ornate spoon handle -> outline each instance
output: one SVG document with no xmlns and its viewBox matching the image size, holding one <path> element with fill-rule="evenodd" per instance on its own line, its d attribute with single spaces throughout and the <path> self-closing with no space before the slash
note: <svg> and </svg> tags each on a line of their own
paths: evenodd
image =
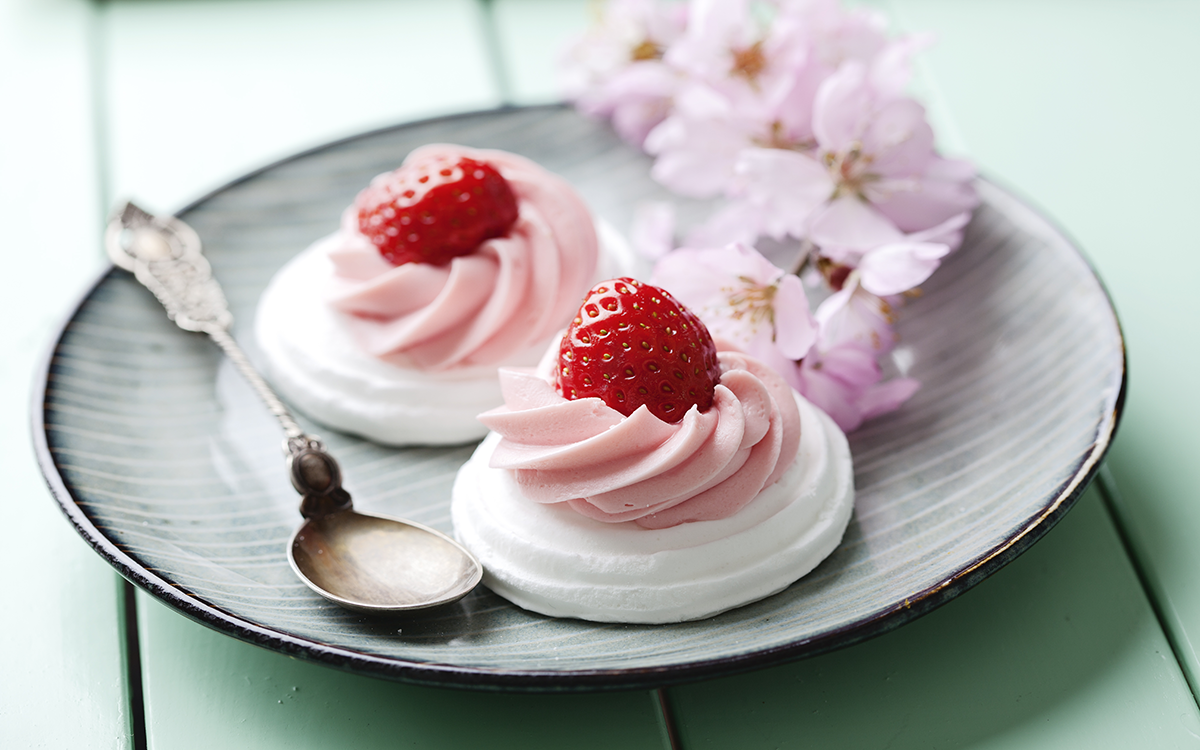
<svg viewBox="0 0 1200 750">
<path fill-rule="evenodd" d="M 341 487 L 340 467 L 318 439 L 305 433 L 285 406 L 255 369 L 229 331 L 233 319 L 223 292 L 211 273 L 211 267 L 202 254 L 200 238 L 187 224 L 173 217 L 154 216 L 129 201 L 111 219 L 106 231 L 105 244 L 110 259 L 118 266 L 132 272 L 137 280 L 155 294 L 166 310 L 168 317 L 184 330 L 205 333 L 219 345 L 239 372 L 243 375 L 281 425 L 286 435 L 285 446 L 292 483 L 303 497 L 301 512 L 308 518 L 351 507 L 351 498 Z"/>
<path fill-rule="evenodd" d="M 161 301 L 170 319 L 185 330 L 208 334 L 223 350 L 281 424 L 287 436 L 285 446 L 291 483 L 302 496 L 300 512 L 307 520 L 297 529 L 288 545 L 288 560 L 299 578 L 322 597 L 353 610 L 376 613 L 409 611 L 447 604 L 468 594 L 482 580 L 482 567 L 468 551 L 448 536 L 417 523 L 354 511 L 351 497 L 342 487 L 341 468 L 316 437 L 307 435 L 252 365 L 229 331 L 232 319 L 226 299 L 201 252 L 199 236 L 175 217 L 156 217 L 128 202 L 110 219 L 105 238 L 106 250 L 114 263 L 130 272 Z"/>
<path fill-rule="evenodd" d="M 244 352 L 229 332 L 233 319 L 223 292 L 211 273 L 211 266 L 202 254 L 200 238 L 188 225 L 173 217 L 160 217 L 152 215 L 128 201 L 112 218 L 106 232 L 105 244 L 109 257 L 116 265 L 132 272 L 137 280 L 154 293 L 166 310 L 168 317 L 184 330 L 205 333 L 217 343 L 279 421 L 288 439 L 289 453 L 293 453 L 315 441 L 304 433 L 288 410 L 250 363 Z"/>
</svg>

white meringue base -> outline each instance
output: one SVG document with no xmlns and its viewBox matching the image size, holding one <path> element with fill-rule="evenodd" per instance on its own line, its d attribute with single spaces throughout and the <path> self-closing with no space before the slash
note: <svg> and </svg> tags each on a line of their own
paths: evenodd
<svg viewBox="0 0 1200 750">
<path fill-rule="evenodd" d="M 294 408 L 325 426 L 389 445 L 451 445 L 480 439 L 488 432 L 475 416 L 504 403 L 497 378 L 498 365 L 458 368 L 433 373 L 406 368 L 381 360 L 359 349 L 343 322 L 346 315 L 324 303 L 326 283 L 334 271 L 323 246 L 333 238 L 329 236 L 306 249 L 278 272 L 259 299 L 254 330 L 268 380 Z M 615 276 L 637 274 L 639 261 L 616 230 L 599 220 L 600 263 L 595 282 Z M 506 359 L 502 366 L 532 366 L 538 362 L 550 342 L 543 341 Z"/>
<path fill-rule="evenodd" d="M 457 537 L 484 565 L 484 584 L 517 605 L 542 614 L 606 622 L 663 623 L 701 619 L 775 594 L 814 569 L 840 542 L 852 514 L 854 498 L 852 462 L 846 437 L 827 415 L 797 395 L 801 418 L 801 444 L 796 460 L 781 478 L 735 515 L 721 520 L 689 523 L 661 530 L 645 530 L 632 522 L 609 524 L 585 518 L 564 504 L 540 504 L 524 498 L 508 471 L 487 466 L 499 436 L 489 435 L 458 474 L 453 490 L 452 517 Z"/>
</svg>

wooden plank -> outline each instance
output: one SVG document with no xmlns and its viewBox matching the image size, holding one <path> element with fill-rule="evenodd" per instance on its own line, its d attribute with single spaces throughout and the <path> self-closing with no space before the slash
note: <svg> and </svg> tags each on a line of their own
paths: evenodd
<svg viewBox="0 0 1200 750">
<path fill-rule="evenodd" d="M 1200 713 L 1128 561 L 1107 511 L 1093 488 L 1070 514 L 1030 551 L 957 600 L 896 631 L 842 651 L 747 675 L 672 689 L 671 697 L 687 748 L 942 748 L 1064 748 L 1194 747 L 1200 732 Z"/>
<path fill-rule="evenodd" d="M 1125 415 L 1108 462 L 1120 492 L 1115 507 L 1194 690 L 1200 685 L 1200 590 L 1195 583 L 1200 564 L 1200 505 L 1194 501 L 1200 477 L 1195 426 L 1200 422 L 1200 402 L 1190 396 L 1200 364 L 1200 352 L 1194 346 L 1193 280 L 1200 275 L 1200 243 L 1195 232 L 1195 174 L 1200 171 L 1200 99 L 1195 94 L 1200 53 L 1191 36 L 1200 23 L 1200 5 L 1163 0 L 1138 4 L 1081 2 L 944 2 L 937 0 L 903 0 L 896 4 L 905 27 L 935 31 L 941 40 L 928 54 L 928 65 L 953 113 L 964 144 L 983 169 L 1028 194 L 1080 242 L 1107 285 L 1123 323 L 1131 372 Z"/>
<path fill-rule="evenodd" d="M 97 557 L 66 521 L 49 494 L 34 457 L 29 430 L 29 392 L 49 337 L 67 308 L 100 266 L 99 239 L 102 222 L 93 128 L 91 61 L 94 9 L 80 0 L 0 0 L 0 101 L 5 102 L 0 127 L 0 220 L 5 232 L 5 292 L 0 297 L 0 352 L 0 473 L 5 479 L 4 519 L 7 531 L 0 549 L 0 597 L 5 601 L 0 657 L 0 747 L 122 748 L 131 746 L 124 681 L 119 576 Z"/>
<path fill-rule="evenodd" d="M 356 676 L 273 653 L 213 632 L 182 617 L 142 594 L 138 603 L 146 668 L 148 738 L 151 748 L 250 747 L 260 750 L 346 747 L 367 750 L 404 746 L 450 748 L 572 748 L 606 750 L 610 748 L 663 749 L 652 694 L 644 691 L 591 695 L 541 695 L 493 693 L 421 687 Z"/>
<path fill-rule="evenodd" d="M 108 2 L 102 6 L 107 146 L 111 165 L 110 194 L 115 197 L 135 196 L 159 210 L 171 210 L 246 171 L 296 151 L 340 137 L 410 119 L 493 106 L 500 103 L 486 47 L 481 41 L 484 16 L 478 3 L 470 0 L 424 3 L 417 0 L 348 0 L 334 4 L 313 0 L 249 0 L 233 3 L 216 0 L 177 0 L 149 3 L 133 1 Z"/>
<path fill-rule="evenodd" d="M 595 18 L 601 4 L 592 0 L 492 0 L 492 11 L 499 41 L 499 51 L 507 73 L 508 85 L 514 103 L 527 104 L 554 102 L 561 100 L 558 73 L 563 53 L 570 41 L 584 32 Z"/>
</svg>

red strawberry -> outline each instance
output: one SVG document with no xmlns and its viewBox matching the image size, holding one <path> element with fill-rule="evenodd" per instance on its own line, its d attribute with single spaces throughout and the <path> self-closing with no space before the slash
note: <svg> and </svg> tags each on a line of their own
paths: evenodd
<svg viewBox="0 0 1200 750">
<path fill-rule="evenodd" d="M 627 277 L 597 283 L 589 292 L 560 345 L 557 390 L 569 400 L 598 396 L 609 406 L 629 417 L 643 403 L 660 419 L 673 423 L 680 421 L 691 406 L 696 404 L 702 412 L 710 408 L 720 373 L 715 345 L 708 330 L 698 317 L 662 289 Z"/>
<path fill-rule="evenodd" d="M 396 266 L 412 262 L 444 265 L 453 258 L 473 252 L 484 240 L 504 235 L 516 220 L 518 211 L 515 197 L 507 181 L 489 164 L 464 157 L 435 156 L 403 165 L 391 173 L 375 179 L 356 199 L 359 230 L 374 243 L 383 257 Z"/>
</svg>

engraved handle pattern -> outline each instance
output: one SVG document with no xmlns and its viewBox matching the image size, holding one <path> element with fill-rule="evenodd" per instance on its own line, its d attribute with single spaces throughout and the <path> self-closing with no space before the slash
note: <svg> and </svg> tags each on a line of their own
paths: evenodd
<svg viewBox="0 0 1200 750">
<path fill-rule="evenodd" d="M 323 452 L 320 441 L 304 433 L 287 408 L 253 367 L 229 331 L 233 319 L 223 292 L 211 273 L 211 267 L 203 256 L 199 237 L 189 226 L 176 218 L 154 216 L 129 201 L 113 216 L 106 231 L 105 244 L 109 257 L 116 265 L 134 273 L 136 279 L 155 294 L 172 320 L 182 329 L 207 334 L 217 343 L 279 421 L 286 435 L 285 453 L 294 456 L 305 450 Z"/>
<path fill-rule="evenodd" d="M 159 260 L 138 263 L 135 268 L 135 274 L 138 280 L 153 292 L 163 305 L 168 315 L 180 327 L 186 330 L 212 334 L 216 330 L 227 330 L 232 323 L 232 317 L 222 290 L 212 277 L 209 263 L 202 257 L 186 257 L 177 259 Z"/>
<path fill-rule="evenodd" d="M 202 255 L 199 237 L 191 228 L 173 217 L 156 217 L 128 202 L 112 220 L 106 233 L 106 249 L 114 263 L 134 273 L 137 280 L 153 292 L 167 311 L 168 317 L 185 330 L 213 334 L 216 330 L 227 330 L 232 323 L 232 316 L 220 286 L 212 277 L 210 265 Z"/>
</svg>

